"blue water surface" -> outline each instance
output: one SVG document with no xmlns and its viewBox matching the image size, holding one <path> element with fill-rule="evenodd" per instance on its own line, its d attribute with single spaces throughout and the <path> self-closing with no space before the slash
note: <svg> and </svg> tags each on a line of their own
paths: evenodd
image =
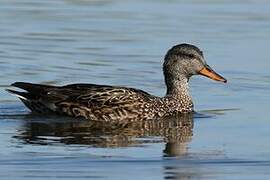
<svg viewBox="0 0 270 180">
<path fill-rule="evenodd" d="M 270 40 L 270 2 L 262 0 L 256 1 L 237 1 L 187 0 L 158 1 L 88 0 L 0 0 L 0 7 L 0 173 L 1 179 L 114 179 L 270 179 L 270 158 L 269 131 L 270 123 L 268 115 L 270 104 L 269 44 Z M 93 131 L 87 122 L 68 118 L 32 116 L 19 100 L 4 91 L 13 81 L 25 81 L 57 85 L 79 82 L 128 86 L 138 88 L 162 97 L 166 90 L 163 80 L 162 63 L 165 53 L 171 46 L 184 42 L 195 44 L 203 50 L 207 62 L 218 72 L 228 79 L 228 84 L 217 83 L 203 77 L 195 77 L 191 79 L 190 84 L 196 111 L 201 114 L 188 119 L 188 124 L 177 127 L 166 124 L 161 128 L 140 128 L 123 131 Z"/>
</svg>

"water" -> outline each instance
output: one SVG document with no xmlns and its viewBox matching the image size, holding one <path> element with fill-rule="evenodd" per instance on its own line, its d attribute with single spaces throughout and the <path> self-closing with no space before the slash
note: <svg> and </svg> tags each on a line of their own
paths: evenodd
<svg viewBox="0 0 270 180">
<path fill-rule="evenodd" d="M 270 67 L 268 51 L 270 39 L 270 3 L 266 1 L 213 1 L 209 0 L 177 1 L 156 1 L 88 0 L 50 0 L 46 1 L 24 0 L 0 0 L 0 7 L 0 149 L 0 171 L 1 179 L 150 179 L 268 179 L 270 174 L 269 128 L 270 124 L 268 113 L 270 103 L 270 78 L 269 71 Z M 131 127 L 111 127 L 103 128 L 84 121 L 67 118 L 34 116 L 16 99 L 3 90 L 13 81 L 26 81 L 59 85 L 77 82 L 83 82 L 129 86 L 142 89 L 156 95 L 163 96 L 165 89 L 161 68 L 162 60 L 167 49 L 181 41 L 195 44 L 203 49 L 207 61 L 214 69 L 228 79 L 228 85 L 221 84 L 202 77 L 195 77 L 190 81 L 195 108 L 201 114 L 174 121 L 135 125 Z"/>
</svg>

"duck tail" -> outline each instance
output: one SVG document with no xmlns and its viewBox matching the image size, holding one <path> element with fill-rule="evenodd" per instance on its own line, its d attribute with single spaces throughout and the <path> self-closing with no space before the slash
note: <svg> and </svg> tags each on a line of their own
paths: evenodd
<svg viewBox="0 0 270 180">
<path fill-rule="evenodd" d="M 26 92 L 21 92 L 10 89 L 6 89 L 6 91 L 14 95 L 20 99 L 23 100 L 27 101 L 31 99 L 33 99 L 33 98 L 30 93 Z"/>
<path fill-rule="evenodd" d="M 18 91 L 11 89 L 6 89 L 6 91 L 14 95 L 20 99 L 31 111 L 41 113 L 49 113 L 53 111 L 47 106 L 49 104 L 44 103 L 41 99 L 41 97 L 43 97 L 45 93 L 47 88 L 51 88 L 52 86 L 37 84 L 28 83 L 24 82 L 16 82 L 10 85 L 12 86 L 23 90 L 25 91 Z"/>
<path fill-rule="evenodd" d="M 5 90 L 12 94 L 13 94 L 23 100 L 31 100 L 36 99 L 41 96 L 43 91 L 44 93 L 44 89 L 45 89 L 51 86 L 37 84 L 22 82 L 16 82 L 10 85 L 12 86 L 26 91 L 24 92 L 22 92 L 10 89 L 7 89 Z"/>
</svg>

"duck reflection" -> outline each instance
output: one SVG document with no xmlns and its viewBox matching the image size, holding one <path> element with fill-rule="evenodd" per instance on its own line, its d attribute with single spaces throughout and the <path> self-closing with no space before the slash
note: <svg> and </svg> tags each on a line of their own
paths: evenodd
<svg viewBox="0 0 270 180">
<path fill-rule="evenodd" d="M 118 147 L 137 146 L 149 143 L 158 143 L 165 142 L 164 156 L 184 156 L 187 152 L 187 144 L 191 139 L 193 132 L 192 133 L 193 125 L 193 116 L 192 112 L 187 114 L 177 114 L 170 116 L 168 116 L 158 120 L 152 120 L 126 123 L 116 122 L 108 123 L 82 120 L 66 119 L 52 118 L 35 120 L 33 117 L 28 117 L 24 124 L 19 131 L 19 134 L 15 138 L 19 139 L 26 143 L 44 145 L 57 144 L 62 143 L 72 145 L 90 145 L 94 147 Z"/>
</svg>

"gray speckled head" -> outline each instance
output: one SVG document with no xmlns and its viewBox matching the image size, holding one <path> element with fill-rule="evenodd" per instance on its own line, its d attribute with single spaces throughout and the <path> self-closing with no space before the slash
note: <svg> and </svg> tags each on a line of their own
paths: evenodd
<svg viewBox="0 0 270 180">
<path fill-rule="evenodd" d="M 193 45 L 187 44 L 178 44 L 180 45 L 173 46 L 166 54 L 163 66 L 163 70 L 167 87 L 167 94 L 188 94 L 188 87 L 187 83 L 189 79 L 192 75 L 196 75 L 199 74 L 205 76 L 214 80 L 219 81 L 226 83 L 227 80 L 215 72 L 206 62 L 203 55 L 202 51 L 197 47 Z"/>
<path fill-rule="evenodd" d="M 167 78 L 172 79 L 185 78 L 189 79 L 192 75 L 194 75 L 198 74 L 201 69 L 206 65 L 206 63 L 204 59 L 202 51 L 200 49 L 193 45 L 187 44 L 180 44 L 173 47 L 167 52 L 163 66 L 164 76 L 165 74 L 165 79 Z"/>
</svg>

